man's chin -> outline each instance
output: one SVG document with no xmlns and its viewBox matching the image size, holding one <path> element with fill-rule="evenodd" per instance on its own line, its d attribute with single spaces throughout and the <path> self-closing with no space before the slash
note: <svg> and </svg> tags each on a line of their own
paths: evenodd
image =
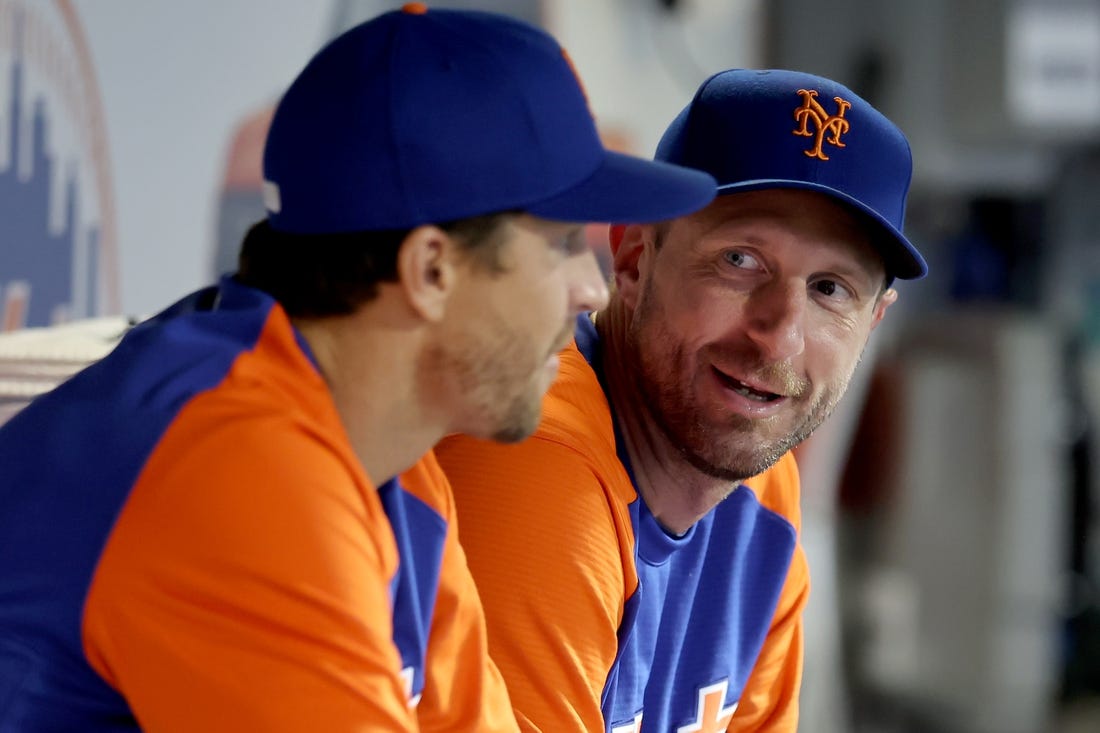
<svg viewBox="0 0 1100 733">
<path fill-rule="evenodd" d="M 736 439 L 724 445 L 718 440 L 699 439 L 699 436 L 680 447 L 680 452 L 690 465 L 706 475 L 723 480 L 741 481 L 764 472 L 778 461 L 790 448 L 792 443 L 790 434 L 779 436 L 763 435 L 761 431 L 756 429 L 736 430 Z M 733 432 L 727 428 L 723 433 L 728 436 Z"/>
<path fill-rule="evenodd" d="M 490 439 L 495 442 L 503 444 L 513 444 L 521 442 L 532 435 L 537 427 L 537 423 L 534 425 L 507 425 L 491 435 Z"/>
<path fill-rule="evenodd" d="M 541 398 L 531 404 L 525 404 L 521 410 L 515 410 L 492 431 L 488 437 L 495 442 L 507 444 L 512 444 L 520 442 L 531 436 L 536 431 L 541 419 Z"/>
<path fill-rule="evenodd" d="M 725 481 L 740 482 L 764 472 L 777 462 L 786 450 L 762 454 L 755 454 L 751 456 L 723 457 L 715 457 L 705 456 L 692 452 L 684 452 L 685 459 L 698 471 L 712 478 Z"/>
</svg>

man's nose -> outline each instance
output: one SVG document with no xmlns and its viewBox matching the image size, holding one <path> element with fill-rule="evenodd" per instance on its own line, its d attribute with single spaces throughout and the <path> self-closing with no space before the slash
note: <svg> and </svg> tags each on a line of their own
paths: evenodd
<svg viewBox="0 0 1100 733">
<path fill-rule="evenodd" d="M 575 313 L 598 311 L 606 306 L 609 298 L 607 283 L 593 251 L 588 251 L 582 256 L 576 258 L 575 271 L 570 288 L 570 305 Z"/>
<path fill-rule="evenodd" d="M 802 353 L 804 349 L 804 326 L 807 302 L 806 284 L 802 280 L 793 279 L 773 281 L 755 290 L 750 297 L 746 313 L 747 321 L 746 329 L 750 338 L 758 347 L 764 357 L 773 362 L 784 361 Z"/>
</svg>

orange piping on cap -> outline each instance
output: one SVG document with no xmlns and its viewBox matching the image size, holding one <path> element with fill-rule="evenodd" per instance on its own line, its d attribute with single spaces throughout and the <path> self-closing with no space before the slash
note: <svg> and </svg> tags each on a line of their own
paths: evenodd
<svg viewBox="0 0 1100 733">
<path fill-rule="evenodd" d="M 420 15 L 428 13 L 428 8 L 424 3 L 418 2 L 410 2 L 403 5 L 401 9 L 403 13 Z"/>
</svg>

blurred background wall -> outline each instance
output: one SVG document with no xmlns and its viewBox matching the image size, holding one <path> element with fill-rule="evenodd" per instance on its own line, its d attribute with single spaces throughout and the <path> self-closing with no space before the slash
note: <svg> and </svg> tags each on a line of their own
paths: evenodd
<svg viewBox="0 0 1100 733">
<path fill-rule="evenodd" d="M 895 118 L 911 139 L 916 167 L 906 227 L 933 267 L 927 280 L 900 284 L 901 299 L 872 339 L 857 377 L 836 415 L 798 452 L 804 480 L 805 541 L 815 582 L 809 608 L 802 730 L 809 732 L 1036 733 L 1100 730 L 1100 546 L 1096 515 L 1100 367 L 1100 0 L 924 0 L 912 3 L 853 0 L 450 0 L 433 4 L 499 10 L 545 26 L 569 48 L 608 146 L 650 155 L 662 130 L 709 73 L 734 66 L 795 68 L 836 78 Z M 292 0 L 0 0 L 0 331 L 110 314 L 146 315 L 231 268 L 246 226 L 259 217 L 259 161 L 272 104 L 310 55 L 335 32 L 400 3 L 362 0 L 305 3 Z M 602 251 L 606 232 L 594 226 L 590 240 Z"/>
</svg>

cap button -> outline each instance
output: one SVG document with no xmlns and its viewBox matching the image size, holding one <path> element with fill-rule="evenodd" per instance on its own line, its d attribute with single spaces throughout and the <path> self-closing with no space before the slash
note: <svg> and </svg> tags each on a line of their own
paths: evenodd
<svg viewBox="0 0 1100 733">
<path fill-rule="evenodd" d="M 418 2 L 410 2 L 403 5 L 401 9 L 403 13 L 420 15 L 427 13 L 428 9 L 424 3 Z"/>
</svg>

